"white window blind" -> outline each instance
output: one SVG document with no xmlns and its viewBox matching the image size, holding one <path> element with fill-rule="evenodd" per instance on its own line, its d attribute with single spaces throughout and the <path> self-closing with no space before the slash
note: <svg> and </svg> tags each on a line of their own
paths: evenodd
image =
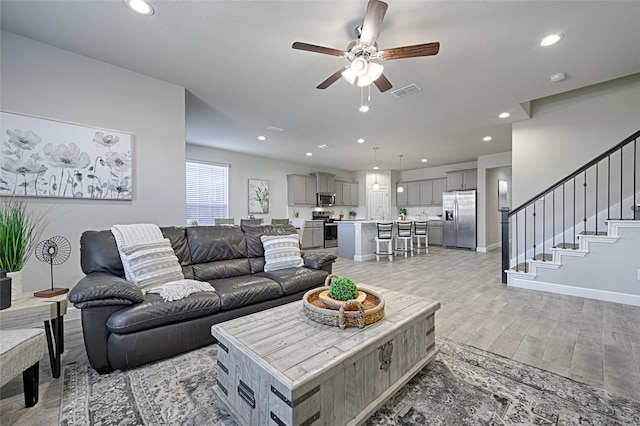
<svg viewBox="0 0 640 426">
<path fill-rule="evenodd" d="M 214 224 L 214 218 L 226 218 L 228 214 L 228 166 L 187 161 L 186 164 L 186 214 L 187 224 L 192 224 L 194 220 L 200 225 L 210 225 Z"/>
</svg>

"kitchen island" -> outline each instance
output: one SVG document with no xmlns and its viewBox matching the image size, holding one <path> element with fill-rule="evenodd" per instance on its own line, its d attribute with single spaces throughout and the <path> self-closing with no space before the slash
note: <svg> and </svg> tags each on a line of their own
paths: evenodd
<svg viewBox="0 0 640 426">
<path fill-rule="evenodd" d="M 375 259 L 375 239 L 377 232 L 376 221 L 372 220 L 343 220 L 336 222 L 338 225 L 338 257 L 347 258 L 356 261 L 363 261 Z M 428 220 L 431 224 L 435 223 L 442 224 L 441 218 L 437 217 L 431 218 L 431 216 Z"/>
<path fill-rule="evenodd" d="M 348 258 L 357 261 L 362 261 L 374 259 L 375 245 L 375 239 L 377 230 L 375 221 L 343 220 L 338 222 L 338 257 Z"/>
</svg>

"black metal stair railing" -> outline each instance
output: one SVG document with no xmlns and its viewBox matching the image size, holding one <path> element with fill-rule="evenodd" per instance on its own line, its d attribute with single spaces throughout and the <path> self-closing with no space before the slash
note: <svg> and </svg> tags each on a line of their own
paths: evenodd
<svg viewBox="0 0 640 426">
<path fill-rule="evenodd" d="M 552 248 L 578 249 L 578 235 L 605 235 L 605 221 L 609 219 L 636 219 L 638 210 L 637 179 L 638 158 L 637 145 L 640 134 L 640 130 L 615 146 L 598 156 L 567 176 L 512 210 L 505 208 L 501 208 L 502 250 L 502 282 L 507 283 L 507 269 L 527 272 L 527 260 L 533 259 L 547 261 L 551 259 Z"/>
</svg>

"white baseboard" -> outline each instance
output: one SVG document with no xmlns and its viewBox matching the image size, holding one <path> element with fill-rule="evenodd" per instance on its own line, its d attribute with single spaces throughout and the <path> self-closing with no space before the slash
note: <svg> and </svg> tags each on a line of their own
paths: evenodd
<svg viewBox="0 0 640 426">
<path fill-rule="evenodd" d="M 553 293 L 587 298 L 625 304 L 635 306 L 640 306 L 640 295 L 614 292 L 609 291 L 570 286 L 544 282 L 522 279 L 517 277 L 513 277 L 509 286 L 539 291 L 543 291 Z"/>
<path fill-rule="evenodd" d="M 353 260 L 356 261 L 364 261 L 371 260 L 375 259 L 375 255 L 371 254 L 366 254 L 368 255 L 355 255 Z"/>
</svg>

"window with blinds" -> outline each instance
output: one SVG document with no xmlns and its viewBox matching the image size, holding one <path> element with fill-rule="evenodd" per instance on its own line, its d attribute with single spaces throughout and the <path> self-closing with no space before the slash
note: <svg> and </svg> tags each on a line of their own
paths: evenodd
<svg viewBox="0 0 640 426">
<path fill-rule="evenodd" d="M 226 218 L 228 214 L 228 166 L 215 164 L 186 161 L 186 220 L 188 225 L 193 224 L 195 220 L 200 225 L 214 225 L 214 218 Z"/>
</svg>

